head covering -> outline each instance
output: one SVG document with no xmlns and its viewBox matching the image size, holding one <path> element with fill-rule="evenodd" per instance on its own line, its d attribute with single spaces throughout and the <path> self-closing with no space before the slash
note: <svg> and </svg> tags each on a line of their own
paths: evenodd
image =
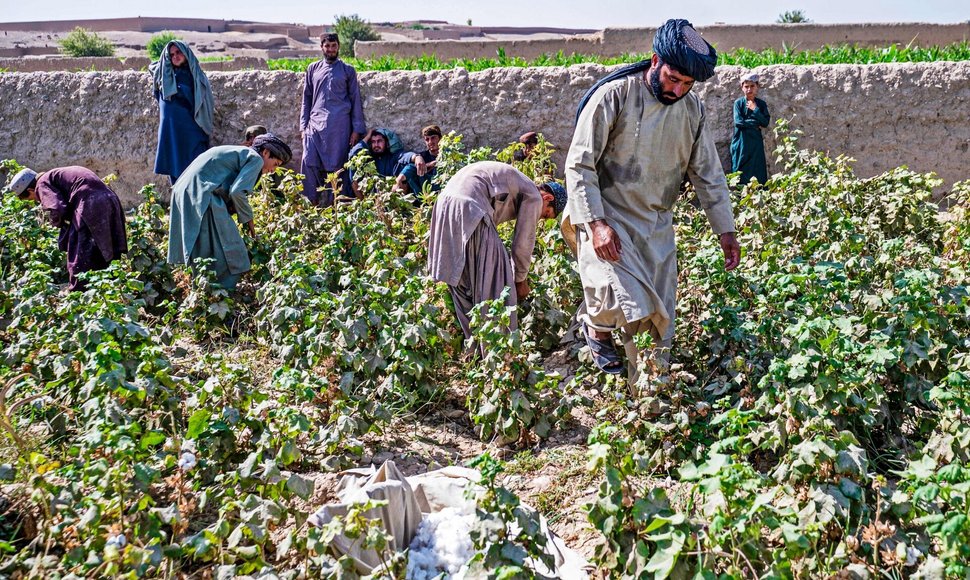
<svg viewBox="0 0 970 580">
<path fill-rule="evenodd" d="M 741 77 L 741 84 L 747 82 L 751 82 L 760 85 L 760 74 L 753 72 L 751 72 Z"/>
<path fill-rule="evenodd" d="M 258 125 L 259 124 L 250 126 L 245 129 L 244 136 L 247 139 L 253 139 L 258 136 L 268 133 L 266 126 Z"/>
<path fill-rule="evenodd" d="M 531 131 L 523 134 L 519 137 L 518 142 L 525 144 L 533 144 L 533 145 L 538 143 L 538 135 L 535 131 Z"/>
<path fill-rule="evenodd" d="M 184 56 L 192 76 L 194 85 L 194 120 L 207 135 L 212 135 L 214 126 L 214 101 L 210 84 L 195 55 L 187 45 L 180 40 L 173 40 L 165 45 L 158 61 L 152 62 L 149 66 L 149 72 L 152 76 L 154 84 L 154 90 L 166 101 L 170 100 L 177 92 L 177 87 L 174 69 L 170 59 L 169 47 L 175 45 Z"/>
<path fill-rule="evenodd" d="M 554 198 L 553 205 L 556 215 L 560 215 L 567 203 L 567 194 L 564 186 L 555 181 L 551 181 L 544 184 L 544 185 L 552 194 Z"/>
<path fill-rule="evenodd" d="M 29 185 L 37 178 L 38 174 L 37 172 L 29 168 L 25 168 L 14 175 L 6 190 L 8 193 L 12 193 L 18 196 L 24 195 Z"/>
<path fill-rule="evenodd" d="M 284 164 L 288 163 L 292 158 L 292 152 L 289 146 L 283 141 L 272 133 L 266 133 L 257 137 L 253 140 L 252 148 L 260 153 L 264 150 L 269 151 L 271 157 L 281 160 Z"/>
<path fill-rule="evenodd" d="M 713 46 L 706 42 L 686 19 L 670 19 L 656 31 L 653 43 L 653 50 L 661 60 L 688 75 L 697 81 L 705 81 L 714 75 L 717 58 L 717 53 Z"/>
<path fill-rule="evenodd" d="M 331 33 L 325 33 L 321 34 L 321 42 L 339 42 L 339 37 L 337 33 Z"/>
</svg>

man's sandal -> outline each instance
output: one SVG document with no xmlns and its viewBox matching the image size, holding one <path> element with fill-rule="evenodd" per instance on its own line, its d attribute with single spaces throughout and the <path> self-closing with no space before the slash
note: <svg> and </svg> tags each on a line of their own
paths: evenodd
<svg viewBox="0 0 970 580">
<path fill-rule="evenodd" d="M 591 335 L 589 329 L 585 323 L 582 325 L 582 331 L 593 358 L 594 362 L 599 369 L 609 374 L 620 374 L 624 372 L 625 367 L 615 347 L 612 338 L 608 341 L 600 340 Z"/>
</svg>

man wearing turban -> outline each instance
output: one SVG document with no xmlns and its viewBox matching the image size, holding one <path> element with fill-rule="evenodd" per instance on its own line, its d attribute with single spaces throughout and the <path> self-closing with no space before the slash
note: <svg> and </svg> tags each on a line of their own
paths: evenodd
<svg viewBox="0 0 970 580">
<path fill-rule="evenodd" d="M 563 224 L 568 239 L 575 236 L 579 272 L 584 286 L 584 305 L 577 314 L 597 366 L 608 373 L 622 373 L 623 365 L 613 341 L 612 331 L 619 330 L 630 366 L 631 382 L 636 380 L 637 350 L 632 341 L 635 335 L 649 331 L 656 347 L 669 349 L 672 342 L 677 280 L 676 251 L 671 212 L 685 175 L 690 179 L 723 250 L 727 271 L 737 267 L 741 253 L 734 231 L 734 219 L 726 181 L 713 140 L 705 127 L 705 112 L 701 99 L 690 91 L 696 81 L 704 81 L 713 76 L 717 53 L 685 19 L 671 19 L 658 29 L 653 43 L 654 55 L 635 72 L 595 87 L 583 102 L 565 165 L 568 199 Z"/>
<path fill-rule="evenodd" d="M 217 281 L 226 289 L 232 290 L 251 265 L 246 245 L 231 215 L 235 213 L 240 226 L 245 226 L 251 236 L 255 236 L 252 209 L 248 201 L 248 195 L 254 188 L 261 174 L 267 174 L 290 161 L 292 153 L 288 145 L 270 132 L 255 137 L 251 146 L 220 146 L 209 149 L 194 160 L 173 185 L 171 202 L 168 261 L 174 264 L 194 264 L 197 259 L 210 258 Z"/>
<path fill-rule="evenodd" d="M 566 192 L 560 184 L 551 181 L 538 187 L 524 174 L 510 165 L 493 161 L 482 161 L 466 165 L 450 179 L 435 202 L 432 213 L 428 254 L 428 271 L 432 279 L 448 284 L 458 320 L 466 339 L 472 336 L 469 315 L 474 306 L 484 301 L 499 299 L 507 288 L 515 289 L 506 296 L 506 305 L 515 306 L 532 291 L 527 280 L 540 219 L 554 219 L 566 205 Z M 497 224 L 515 220 L 515 225 L 510 254 L 498 233 Z M 513 329 L 518 325 L 514 313 L 510 324 Z"/>
</svg>

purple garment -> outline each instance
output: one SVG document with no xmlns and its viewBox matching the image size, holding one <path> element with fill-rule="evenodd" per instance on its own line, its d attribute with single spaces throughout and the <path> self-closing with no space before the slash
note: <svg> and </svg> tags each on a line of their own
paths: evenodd
<svg viewBox="0 0 970 580">
<path fill-rule="evenodd" d="M 367 131 L 356 70 L 339 59 L 331 64 L 322 59 L 308 66 L 305 79 L 300 129 L 303 133 L 304 165 L 322 168 L 331 172 L 343 167 L 348 157 L 351 133 L 356 132 L 362 135 Z"/>
<path fill-rule="evenodd" d="M 83 167 L 69 166 L 47 171 L 38 176 L 36 190 L 42 206 L 47 212 L 50 223 L 60 228 L 58 247 L 67 253 L 67 267 L 70 277 L 70 290 L 78 290 L 82 288 L 77 276 L 81 272 L 106 268 L 108 264 L 127 251 L 124 213 L 118 198 L 95 173 Z"/>
</svg>

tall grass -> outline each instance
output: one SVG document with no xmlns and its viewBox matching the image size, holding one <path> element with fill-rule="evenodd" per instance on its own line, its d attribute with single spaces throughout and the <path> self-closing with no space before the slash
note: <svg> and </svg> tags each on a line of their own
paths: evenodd
<svg viewBox="0 0 970 580">
<path fill-rule="evenodd" d="M 751 68 L 764 65 L 783 64 L 809 65 L 814 64 L 864 64 L 910 62 L 957 61 L 970 60 L 970 43 L 962 42 L 950 45 L 923 47 L 894 45 L 873 48 L 851 45 L 825 46 L 817 50 L 800 51 L 787 47 L 757 51 L 743 49 L 719 54 L 718 65 L 737 65 Z M 583 63 L 595 63 L 605 65 L 629 63 L 648 58 L 646 54 L 630 53 L 614 57 L 577 54 L 566 55 L 561 51 L 553 55 L 544 54 L 535 59 L 508 56 L 503 49 L 499 49 L 495 58 L 460 59 L 442 60 L 434 55 L 406 58 L 383 56 L 372 59 L 345 59 L 359 71 L 419 70 L 424 71 L 459 68 L 473 72 L 498 67 L 525 67 L 566 66 Z M 271 70 L 286 70 L 304 72 L 310 63 L 315 62 L 318 58 L 290 59 L 271 59 L 268 64 Z"/>
</svg>

